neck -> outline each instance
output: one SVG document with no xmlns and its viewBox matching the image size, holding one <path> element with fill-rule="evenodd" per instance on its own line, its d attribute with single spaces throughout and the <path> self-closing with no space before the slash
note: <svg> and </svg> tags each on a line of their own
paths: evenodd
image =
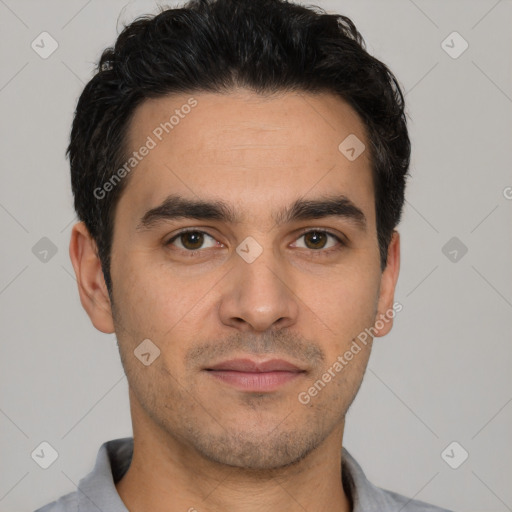
<svg viewBox="0 0 512 512">
<path fill-rule="evenodd" d="M 217 512 L 231 510 L 242 512 L 302 511 L 307 510 L 338 512 L 351 512 L 350 501 L 343 487 L 341 470 L 343 424 L 333 431 L 322 444 L 297 463 L 281 468 L 266 470 L 247 469 L 220 464 L 206 459 L 191 447 L 171 438 L 153 425 L 153 429 L 137 431 L 134 423 L 134 451 L 130 467 L 124 476 L 115 486 L 122 500 L 131 512 L 143 512 L 149 510 L 153 512 Z"/>
</svg>

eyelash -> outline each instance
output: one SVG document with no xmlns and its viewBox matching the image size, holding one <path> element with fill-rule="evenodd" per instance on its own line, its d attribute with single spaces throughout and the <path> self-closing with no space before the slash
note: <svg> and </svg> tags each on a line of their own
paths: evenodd
<svg viewBox="0 0 512 512">
<path fill-rule="evenodd" d="M 326 249 L 310 250 L 314 255 L 315 257 L 329 255 L 333 252 L 339 251 L 347 245 L 340 237 L 329 231 L 324 229 L 314 229 L 308 228 L 300 232 L 300 233 L 296 240 L 311 232 L 318 233 L 322 233 L 331 236 L 337 241 L 339 245 Z M 182 235 L 186 233 L 201 233 L 215 239 L 214 237 L 207 232 L 192 228 L 188 228 L 179 232 L 166 242 L 164 244 L 165 246 L 169 246 Z M 205 249 L 189 250 L 178 249 L 176 249 L 185 252 L 189 257 L 193 257 Z"/>
</svg>

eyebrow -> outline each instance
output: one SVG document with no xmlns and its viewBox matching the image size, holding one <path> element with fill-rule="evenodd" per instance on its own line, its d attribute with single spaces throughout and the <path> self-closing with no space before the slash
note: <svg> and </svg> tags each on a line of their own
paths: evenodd
<svg viewBox="0 0 512 512">
<path fill-rule="evenodd" d="M 161 222 L 169 220 L 180 219 L 214 220 L 235 224 L 242 222 L 240 217 L 230 205 L 221 200 L 211 200 L 191 199 L 172 194 L 167 197 L 161 204 L 145 212 L 135 229 L 139 231 L 150 230 Z M 366 230 L 367 220 L 362 210 L 353 203 L 350 199 L 343 195 L 321 197 L 317 199 L 297 199 L 292 205 L 274 213 L 272 217 L 277 226 L 295 221 L 320 219 L 327 217 L 337 217 L 348 221 L 362 231 Z"/>
</svg>

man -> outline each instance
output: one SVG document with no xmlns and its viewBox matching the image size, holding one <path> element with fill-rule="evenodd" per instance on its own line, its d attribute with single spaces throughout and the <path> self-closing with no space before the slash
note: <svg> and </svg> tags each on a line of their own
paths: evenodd
<svg viewBox="0 0 512 512">
<path fill-rule="evenodd" d="M 342 444 L 346 413 L 361 384 L 374 337 L 387 334 L 401 305 L 393 300 L 401 260 L 398 231 L 410 154 L 402 93 L 390 70 L 364 50 L 362 38 L 349 19 L 277 0 L 203 0 L 136 20 L 122 32 L 114 47 L 103 52 L 96 75 L 85 87 L 76 110 L 69 149 L 75 207 L 81 222 L 74 225 L 69 248 L 82 303 L 96 329 L 115 334 L 128 382 L 134 437 L 110 441 L 101 446 L 94 471 L 80 482 L 79 489 L 38 511 L 168 512 L 187 511 L 441 511 L 437 508 L 373 486 Z"/>
</svg>

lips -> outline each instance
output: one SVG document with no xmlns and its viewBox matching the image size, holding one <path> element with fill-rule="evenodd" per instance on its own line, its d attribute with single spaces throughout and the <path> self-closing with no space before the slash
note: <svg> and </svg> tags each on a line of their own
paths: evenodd
<svg viewBox="0 0 512 512">
<path fill-rule="evenodd" d="M 224 385 L 236 388 L 240 391 L 258 393 L 267 393 L 275 391 L 284 386 L 288 383 L 297 379 L 306 374 L 306 371 L 289 362 L 282 359 L 275 359 L 264 361 L 256 361 L 249 359 L 234 359 L 219 363 L 205 369 L 208 375 L 214 378 L 216 382 L 220 382 Z"/>
<path fill-rule="evenodd" d="M 300 372 L 304 371 L 287 361 L 280 359 L 274 359 L 261 362 L 254 361 L 250 359 L 232 359 L 234 360 L 225 361 L 210 367 L 206 370 L 218 371 L 222 370 L 227 371 L 232 371 L 253 373 L 276 372 L 282 371 L 283 372 Z"/>
</svg>

